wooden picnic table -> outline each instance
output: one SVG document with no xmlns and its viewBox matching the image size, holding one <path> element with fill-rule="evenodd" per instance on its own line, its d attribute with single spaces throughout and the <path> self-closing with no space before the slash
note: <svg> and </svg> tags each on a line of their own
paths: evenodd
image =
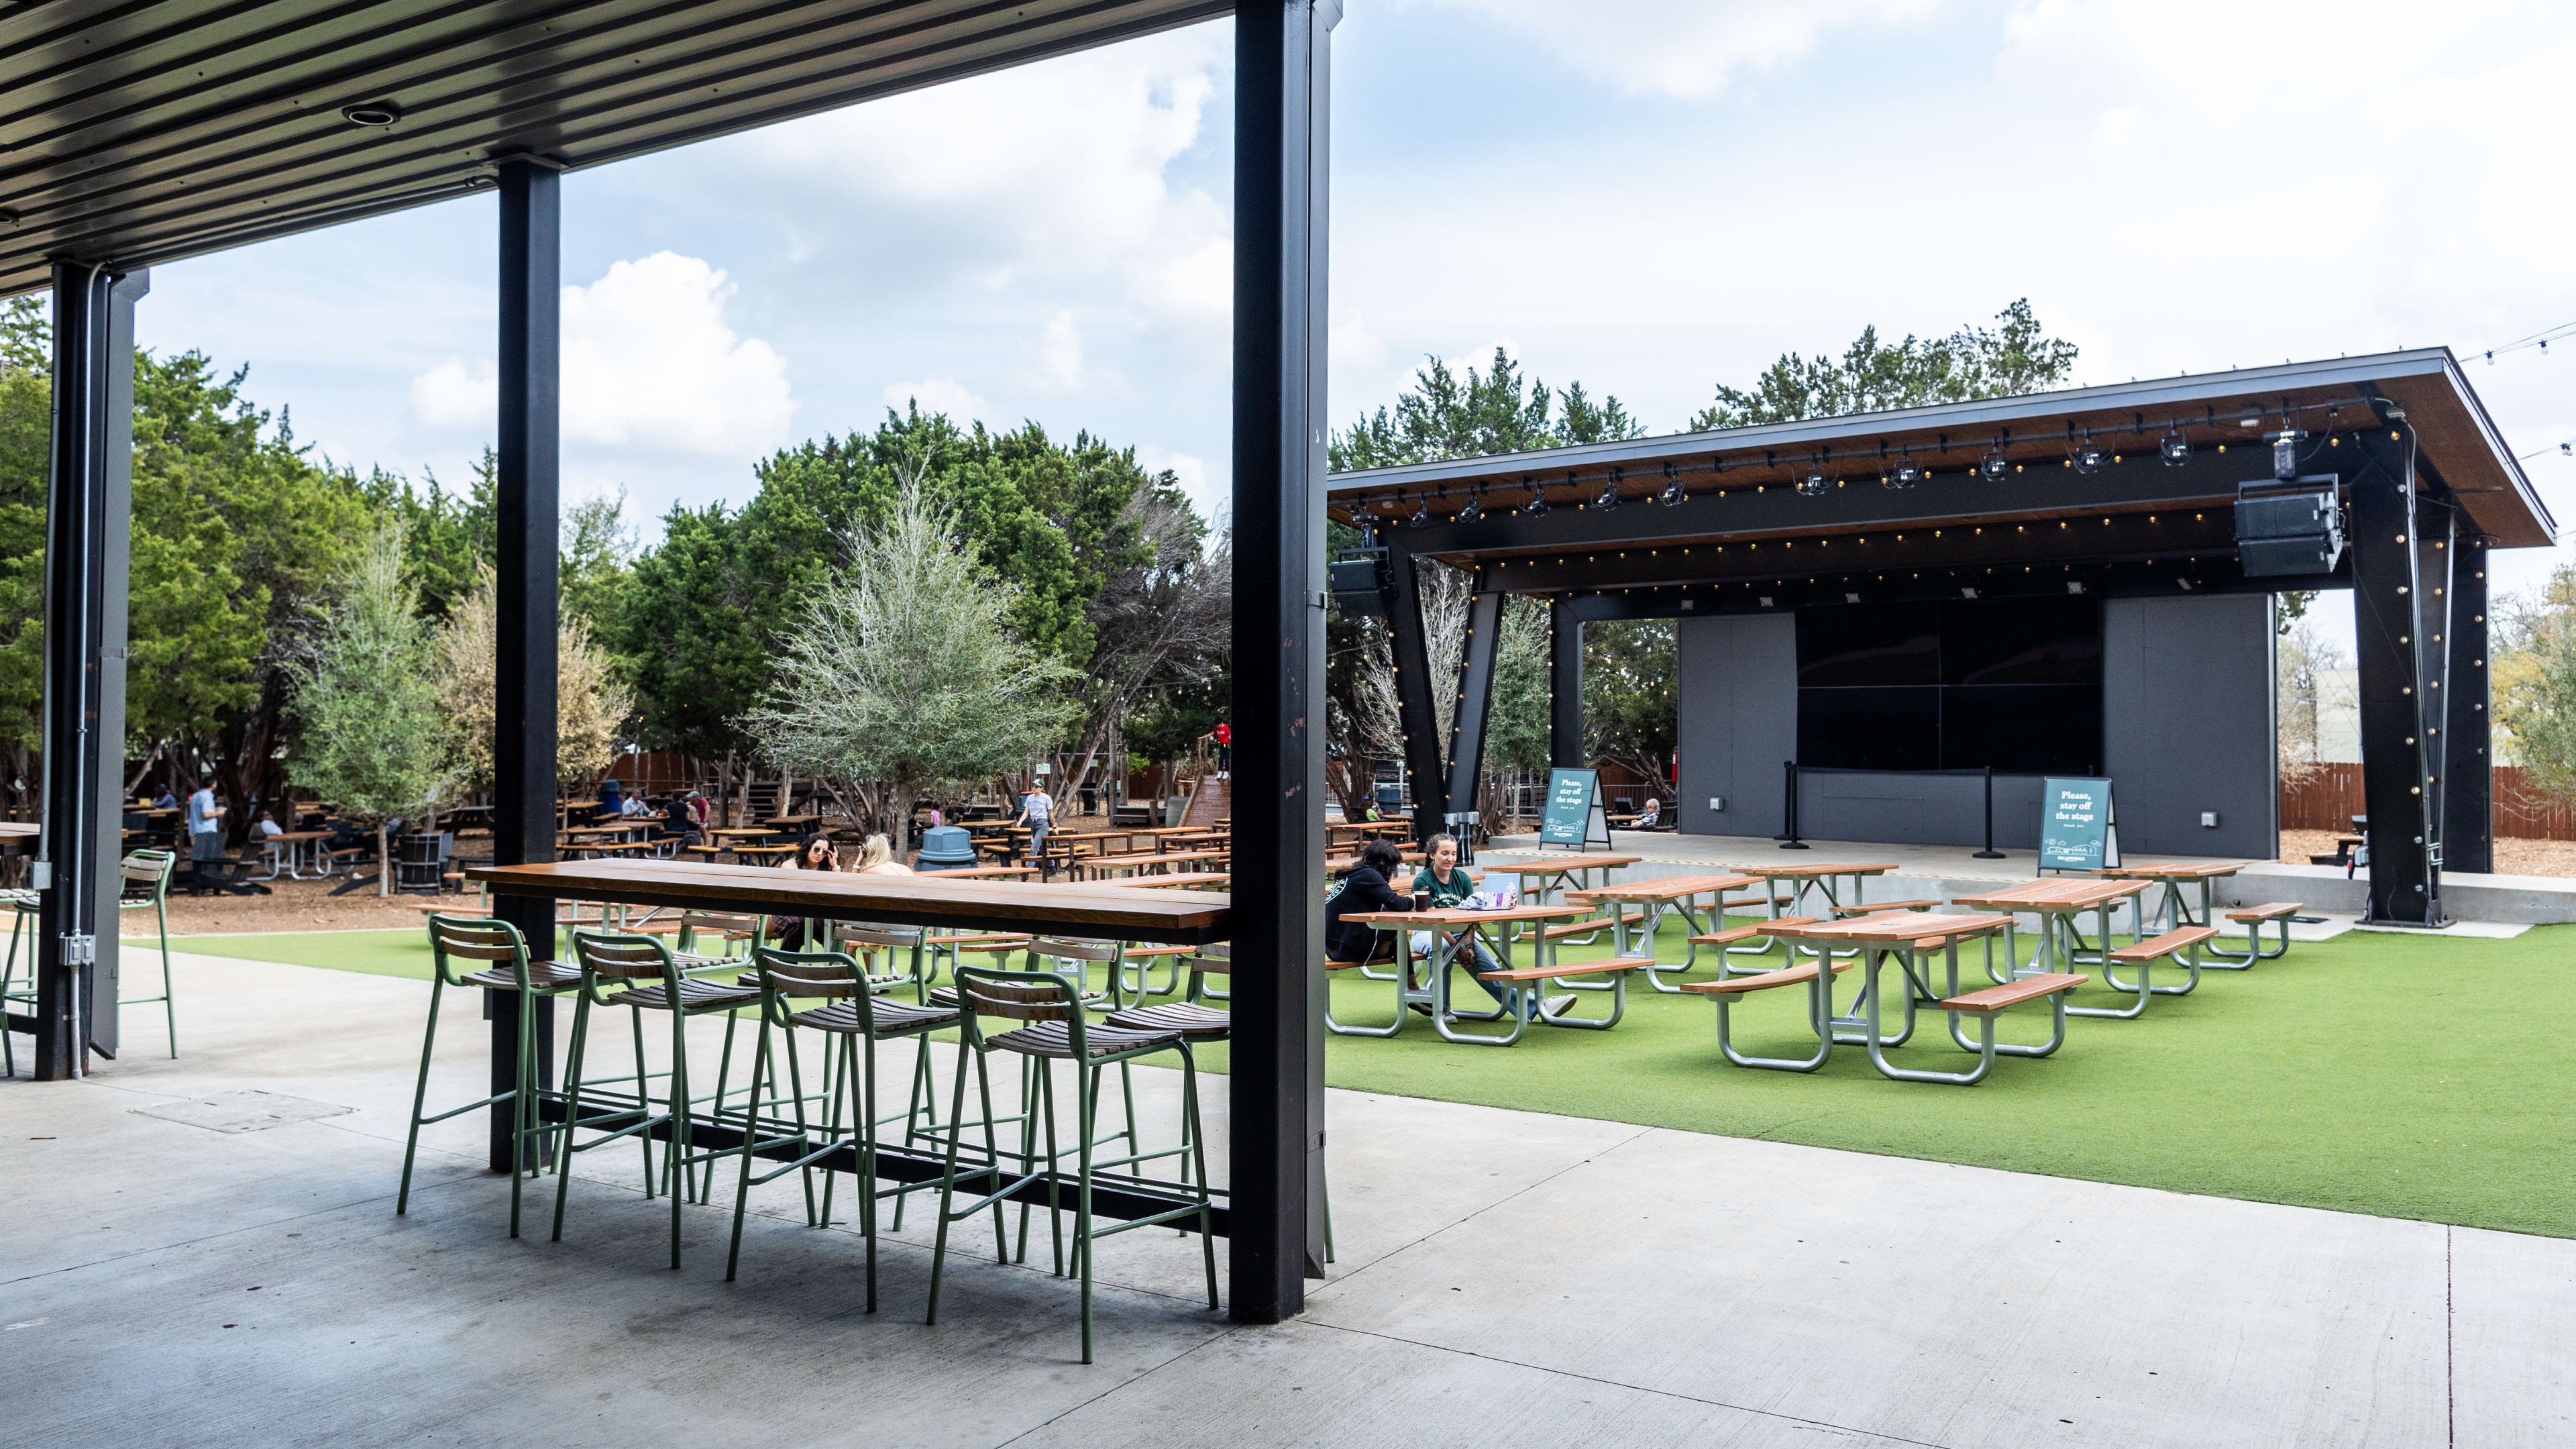
<svg viewBox="0 0 2576 1449">
<path fill-rule="evenodd" d="M 2245 862 L 2210 861 L 2206 862 L 2145 863 L 2097 869 L 2091 873 L 2100 878 L 2142 880 L 2159 883 L 2164 887 L 2158 909 L 2138 924 L 2142 937 L 2151 926 L 2158 931 L 2184 926 L 2212 924 L 2212 880 L 2236 875 L 2244 868 Z M 2199 890 L 2199 916 L 2193 917 L 2180 889 L 2187 882 L 2197 882 Z"/>
<path fill-rule="evenodd" d="M 1463 961 L 1473 971 L 1480 939 L 1491 946 L 1505 973 L 1512 972 L 1512 926 L 1560 921 L 1586 913 L 1584 906 L 1544 905 L 1498 910 L 1431 909 L 1421 911 L 1346 913 L 1340 919 L 1398 933 L 1428 931 L 1433 946 L 1423 981 L 1416 983 L 1409 945 L 1398 942 L 1397 1011 L 1385 1027 L 1348 1026 L 1326 1017 L 1328 1029 L 1348 1035 L 1395 1036 L 1417 1002 L 1427 1007 L 1434 1030 L 1444 1039 L 1464 1044 L 1507 1046 L 1517 1042 L 1533 1019 L 1547 1025 L 1600 1031 L 1616 1023 L 1624 1013 L 1624 979 L 1635 962 L 1618 960 L 1578 963 L 1614 977 L 1614 1006 L 1607 1020 L 1591 1020 L 1516 1009 L 1459 1012 L 1452 1007 L 1451 970 Z M 1543 929 L 1523 938 L 1532 943 L 1533 981 L 1511 981 L 1516 996 L 1525 989 L 1544 993 L 1543 982 L 1562 969 L 1554 963 L 1551 940 Z M 1509 1018 L 1510 1030 L 1500 1035 L 1456 1031 L 1454 1020 L 1498 1021 Z M 1502 973 L 1478 973 L 1487 980 Z"/>
<path fill-rule="evenodd" d="M 737 837 L 754 838 L 764 838 L 779 833 L 764 827 L 726 827 L 706 830 L 702 832 L 709 840 L 720 840 Z"/>
<path fill-rule="evenodd" d="M 1679 911 L 1695 936 L 1722 929 L 1725 893 L 1762 883 L 1757 876 L 1735 874 L 1667 877 L 1565 892 L 1566 902 L 1607 908 L 1607 921 L 1613 932 L 1613 955 L 1630 955 L 1626 905 L 1633 902 L 1641 907 L 1636 923 L 1641 947 L 1635 953 L 1652 959 L 1656 954 L 1654 940 L 1664 914 Z M 1653 990 L 1669 994 L 1680 989 L 1662 982 L 1659 964 L 1643 967 Z M 1669 969 L 1685 973 L 1695 965 L 1698 945 L 1693 941 L 1684 962 Z M 1710 896 L 1705 922 L 1691 904 L 1700 896 Z"/>
<path fill-rule="evenodd" d="M 794 829 L 820 823 L 823 818 L 820 814 L 809 814 L 786 815 L 769 818 L 762 823 L 778 830 Z"/>
<path fill-rule="evenodd" d="M 933 875 L 951 879 L 1024 879 L 1038 873 L 1037 867 L 1021 866 L 978 866 L 935 870 L 918 870 L 918 874 Z"/>
<path fill-rule="evenodd" d="M 1074 868 L 1086 871 L 1116 870 L 1139 871 L 1161 871 L 1172 865 L 1198 861 L 1223 860 L 1230 853 L 1223 851 L 1176 851 L 1172 852 L 1143 852 L 1120 855 L 1099 855 L 1081 858 L 1073 862 Z"/>
<path fill-rule="evenodd" d="M 2033 881 L 1972 896 L 1955 896 L 1950 904 L 1985 911 L 2034 914 L 2041 918 L 2038 943 L 2029 962 L 2019 962 L 2014 927 L 2006 930 L 2008 975 L 1997 975 L 1990 961 L 1988 975 L 1999 982 L 2036 975 L 2070 971 L 2076 964 L 2099 964 L 2098 953 L 2089 963 L 2083 956 L 2088 948 L 2074 921 L 2088 911 L 2097 915 L 2103 951 L 2109 951 L 2113 913 L 2122 901 L 2129 901 L 2136 916 L 2135 898 L 2151 888 L 2152 881 L 2081 878 L 2060 878 Z"/>
<path fill-rule="evenodd" d="M 1906 1044 L 1916 1028 L 1916 1001 L 1951 1002 L 1959 996 L 1958 942 L 2012 930 L 2012 916 L 2000 913 L 1922 913 L 1894 910 L 1863 916 L 1766 926 L 1783 939 L 1808 941 L 1817 953 L 1813 963 L 1754 978 L 1695 983 L 1683 989 L 1713 996 L 1723 1007 L 1728 998 L 1784 976 L 1807 985 L 1812 998 L 1807 1020 L 1819 1036 L 1816 1055 L 1801 1060 L 1743 1059 L 1726 1049 L 1736 1064 L 1806 1071 L 1824 1065 L 1836 1045 L 1863 1045 L 1874 1067 L 1890 1079 L 1970 1084 L 1982 1079 L 1997 1054 L 2044 1055 L 2056 1049 L 2056 1040 L 2040 1050 L 1994 1044 L 1990 1016 L 1985 1018 L 1985 1041 L 1971 1045 L 1961 1033 L 1956 1010 L 1946 1014 L 1954 1043 L 1981 1056 L 1979 1066 L 1970 1073 L 1943 1073 L 1900 1068 L 1886 1060 L 1884 1050 Z M 1862 986 L 1849 1011 L 1837 1014 L 1832 1008 L 1833 978 L 1840 965 L 1831 959 L 1835 945 L 1848 946 L 1863 958 Z M 1906 982 L 1902 1025 L 1892 1033 L 1884 1031 L 1880 971 L 1888 960 L 1896 961 Z M 1947 964 L 1947 992 L 1935 991 L 1920 959 L 1927 952 L 1941 952 Z"/>
<path fill-rule="evenodd" d="M 1230 883 L 1230 872 L 1186 872 L 1162 876 L 1134 876 L 1095 883 L 1122 887 L 1162 889 L 1223 889 Z"/>
<path fill-rule="evenodd" d="M 1594 868 L 1603 872 L 1599 885 L 1609 885 L 1609 871 L 1641 862 L 1642 856 L 1610 853 L 1584 853 L 1534 857 L 1518 861 L 1490 855 L 1475 866 L 1479 871 L 1515 875 L 1523 882 L 1523 891 L 1545 901 L 1551 891 L 1563 887 L 1581 889 L 1591 884 L 1583 876 Z M 1541 883 L 1535 887 L 1527 885 L 1534 878 Z"/>
<path fill-rule="evenodd" d="M 1360 864 L 1361 857 L 1356 853 L 1349 855 L 1328 857 L 1325 862 L 1327 873 L 1337 875 Z M 1399 862 L 1407 864 L 1420 864 L 1427 858 L 1422 851 L 1399 851 Z"/>
</svg>

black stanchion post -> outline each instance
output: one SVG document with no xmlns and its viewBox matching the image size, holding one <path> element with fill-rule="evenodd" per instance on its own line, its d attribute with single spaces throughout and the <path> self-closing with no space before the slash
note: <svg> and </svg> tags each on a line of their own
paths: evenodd
<svg viewBox="0 0 2576 1449">
<path fill-rule="evenodd" d="M 1993 835 L 1993 768 L 1989 765 L 1984 768 L 1984 848 L 1971 857 L 1978 859 L 2005 859 L 2004 853 L 1995 850 Z"/>
<path fill-rule="evenodd" d="M 1798 766 L 1794 760 L 1784 761 L 1785 794 L 1784 803 L 1784 834 L 1780 849 L 1803 850 L 1810 848 L 1799 839 L 1798 800 Z"/>
</svg>

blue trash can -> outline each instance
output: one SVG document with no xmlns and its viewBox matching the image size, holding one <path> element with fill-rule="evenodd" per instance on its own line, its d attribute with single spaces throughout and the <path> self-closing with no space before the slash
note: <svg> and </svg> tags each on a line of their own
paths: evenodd
<svg viewBox="0 0 2576 1449">
<path fill-rule="evenodd" d="M 977 855 L 968 831 L 960 827 L 940 826 L 926 830 L 922 836 L 916 868 L 922 871 L 935 871 L 973 867 L 977 862 Z"/>
</svg>

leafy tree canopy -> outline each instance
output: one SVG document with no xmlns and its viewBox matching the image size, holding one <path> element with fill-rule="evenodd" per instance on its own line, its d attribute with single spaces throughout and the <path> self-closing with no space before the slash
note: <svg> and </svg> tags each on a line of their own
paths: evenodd
<svg viewBox="0 0 2576 1449">
<path fill-rule="evenodd" d="M 2042 391 L 2065 383 L 2077 358 L 2076 344 L 2046 336 L 2026 299 L 2019 299 L 1997 313 L 1998 328 L 1963 327 L 1945 337 L 1924 339 L 1909 334 L 1893 346 L 1883 343 L 1872 324 L 1838 358 L 1784 353 L 1746 390 L 1720 384 L 1714 402 L 1693 417 L 1689 430 L 1702 431 L 1923 406 Z"/>
<path fill-rule="evenodd" d="M 1463 380 L 1440 358 L 1430 358 L 1395 404 L 1362 417 L 1347 431 L 1335 433 L 1327 446 L 1331 471 L 1342 472 L 1641 437 L 1646 429 L 1611 395 L 1595 405 L 1579 382 L 1556 392 L 1534 377 L 1524 378 L 1521 365 L 1498 345 L 1486 373 L 1469 366 Z"/>
</svg>

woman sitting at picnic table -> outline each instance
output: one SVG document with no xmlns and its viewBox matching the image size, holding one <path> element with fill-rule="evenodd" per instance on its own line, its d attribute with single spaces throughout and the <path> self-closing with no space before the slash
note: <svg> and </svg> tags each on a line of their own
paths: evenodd
<svg viewBox="0 0 2576 1449">
<path fill-rule="evenodd" d="M 893 858 L 889 838 L 883 834 L 872 834 L 865 839 L 856 873 L 883 875 L 914 875 L 912 868 Z"/>
<path fill-rule="evenodd" d="M 773 919 L 770 927 L 782 950 L 802 951 L 809 940 L 818 943 L 816 949 L 825 938 L 822 920 L 802 918 Z M 827 835 L 818 832 L 807 837 L 797 852 L 789 858 L 797 869 L 835 871 L 840 869 L 837 848 Z"/>
<path fill-rule="evenodd" d="M 1477 892 L 1478 881 L 1457 866 L 1460 844 L 1454 836 L 1440 833 L 1429 841 L 1429 859 L 1413 879 L 1411 889 L 1418 895 L 1428 894 L 1431 909 L 1452 909 Z M 1501 970 L 1503 965 L 1480 939 L 1474 943 L 1474 967 L 1477 972 Z M 1477 982 L 1505 1011 L 1511 1010 L 1511 987 L 1477 978 Z M 1432 954 L 1431 931 L 1415 931 L 1411 945 L 1416 953 L 1427 958 Z M 1551 1000 L 1547 1009 L 1558 1013 L 1575 1003 L 1570 993 Z M 1533 994 L 1522 1011 L 1525 1016 L 1534 1014 L 1536 998 Z"/>
<path fill-rule="evenodd" d="M 1343 914 L 1415 910 L 1414 897 L 1396 892 L 1388 880 L 1401 866 L 1399 851 L 1382 840 L 1372 840 L 1362 845 L 1356 862 L 1342 873 L 1340 886 L 1326 902 L 1326 938 L 1329 957 L 1337 961 L 1368 961 L 1374 959 L 1383 943 L 1378 932 L 1365 923 L 1342 921 Z"/>
</svg>

